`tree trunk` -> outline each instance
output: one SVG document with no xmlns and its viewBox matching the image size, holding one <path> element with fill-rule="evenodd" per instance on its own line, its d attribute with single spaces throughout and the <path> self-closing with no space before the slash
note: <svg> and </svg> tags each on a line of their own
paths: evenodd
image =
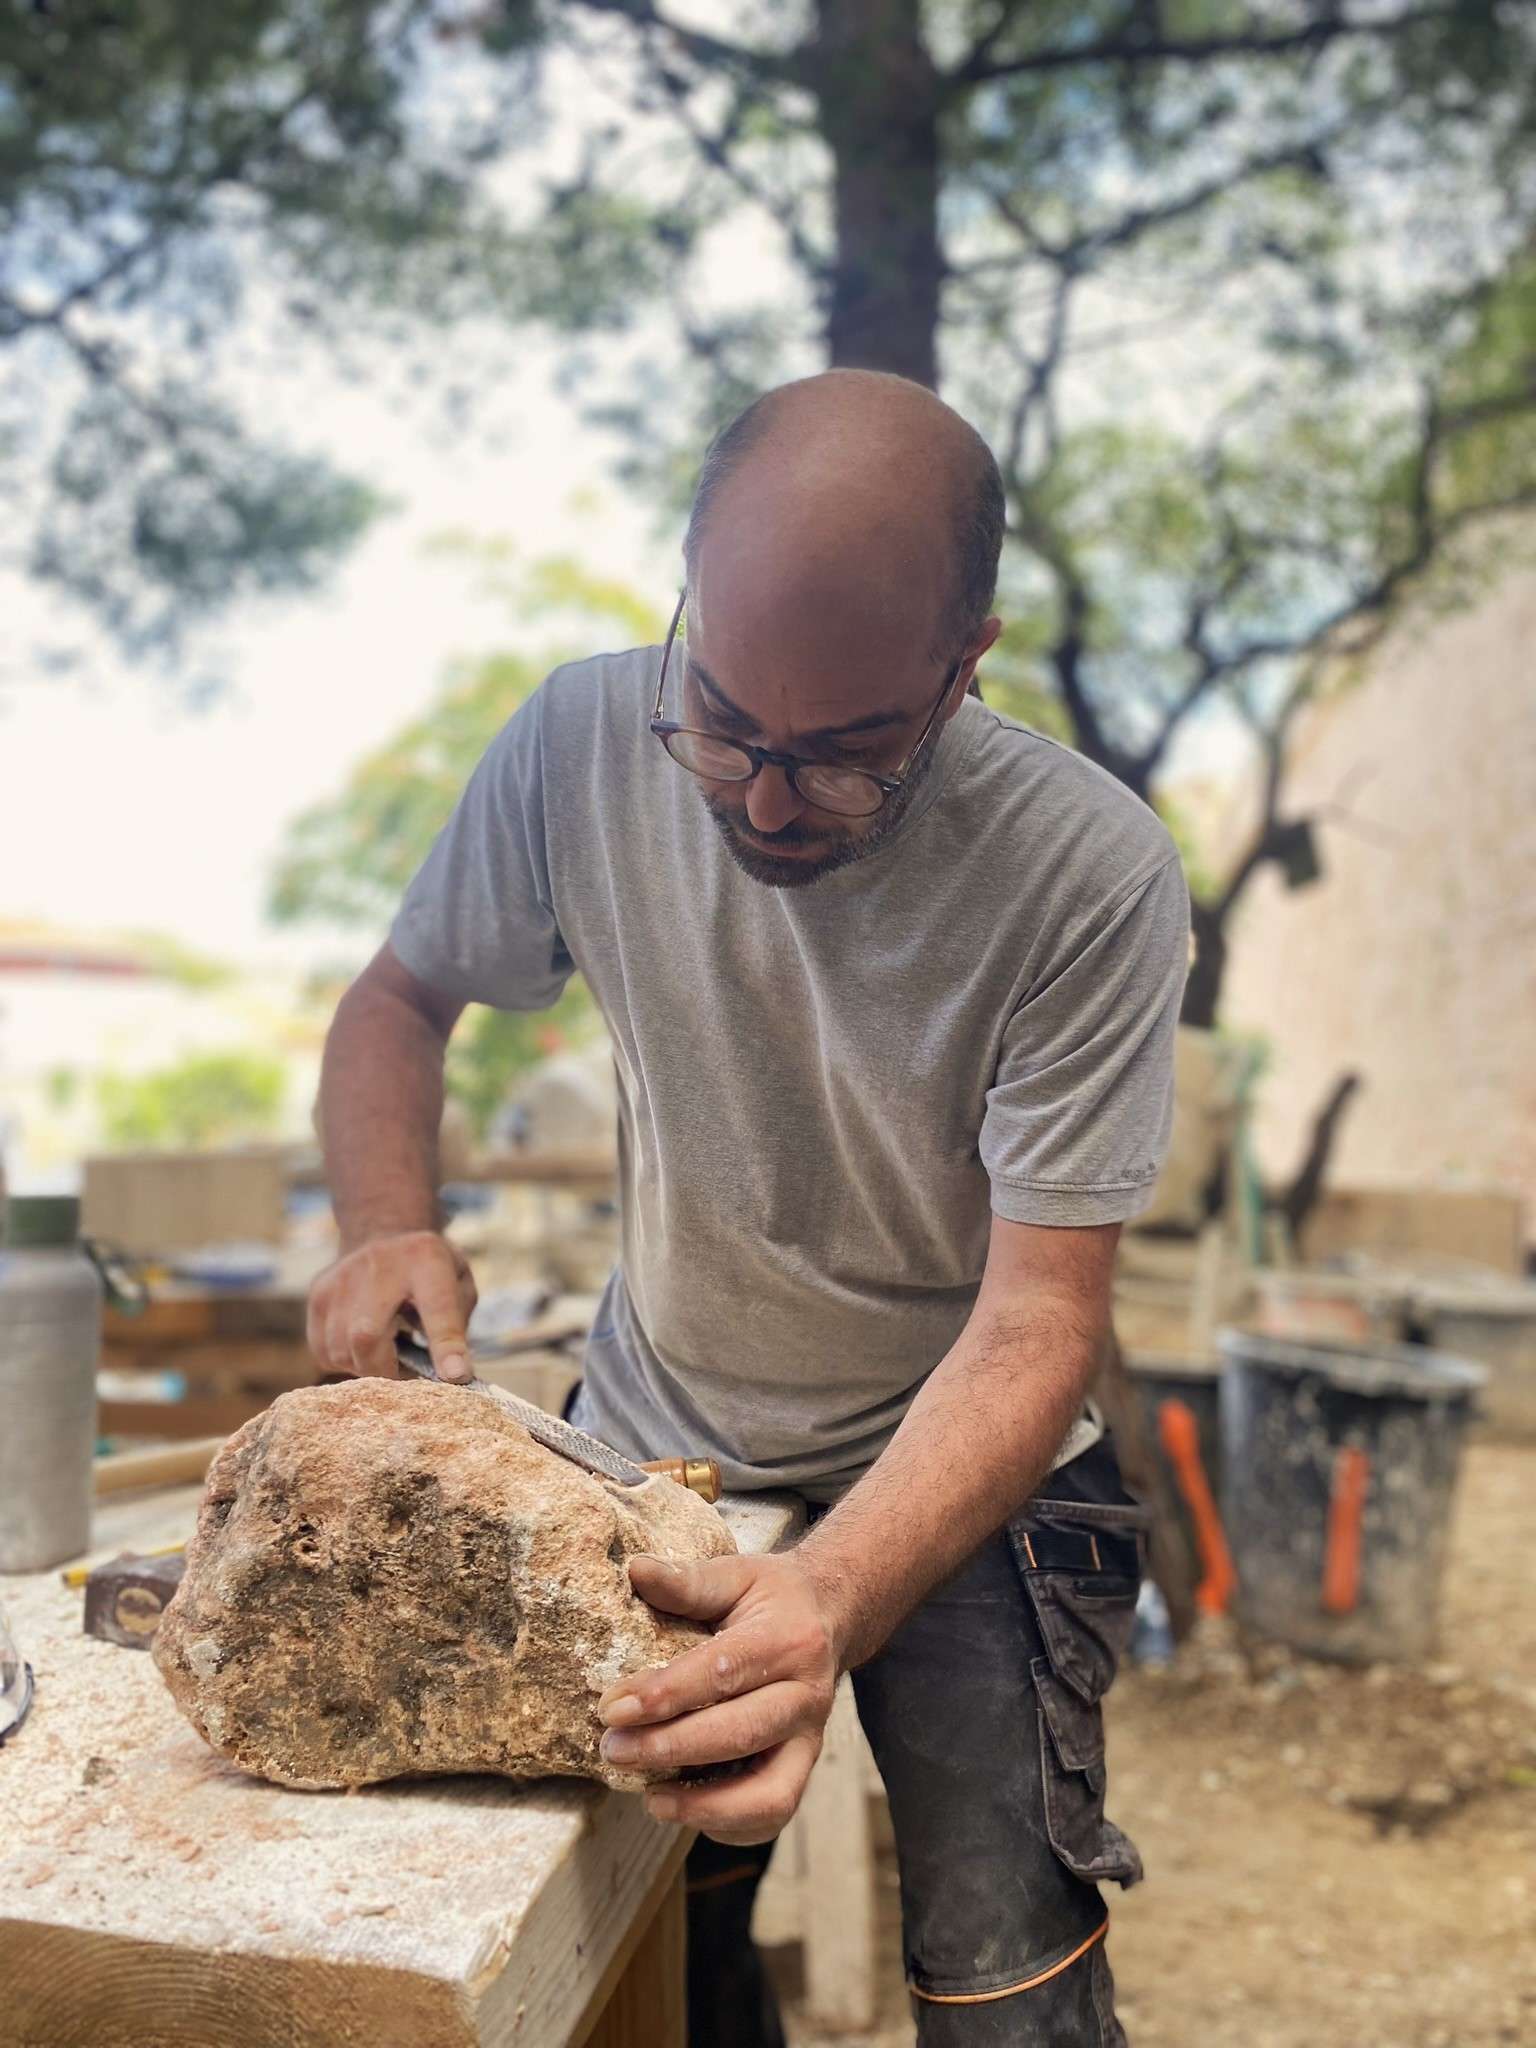
<svg viewBox="0 0 1536 2048">
<path fill-rule="evenodd" d="M 811 68 L 823 135 L 833 155 L 836 253 L 826 315 L 830 364 L 896 373 L 935 386 L 942 261 L 938 231 L 940 77 L 921 36 L 921 0 L 818 0 L 818 24 Z"/>
<path fill-rule="evenodd" d="M 1186 985 L 1181 1017 L 1185 1024 L 1209 1029 L 1215 1027 L 1227 958 L 1227 942 L 1224 928 L 1226 912 L 1198 902 L 1191 902 L 1191 920 L 1195 945 L 1194 958 Z"/>
<path fill-rule="evenodd" d="M 1273 1204 L 1285 1218 L 1293 1247 L 1299 1247 L 1305 1225 L 1321 1197 L 1337 1142 L 1339 1125 L 1352 1097 L 1362 1084 L 1359 1074 L 1347 1072 L 1340 1077 L 1315 1120 L 1305 1159 L 1290 1187 Z"/>
</svg>

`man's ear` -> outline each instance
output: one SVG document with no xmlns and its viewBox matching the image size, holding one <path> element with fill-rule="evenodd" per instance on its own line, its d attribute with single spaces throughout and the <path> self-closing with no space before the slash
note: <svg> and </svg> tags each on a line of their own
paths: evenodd
<svg viewBox="0 0 1536 2048">
<path fill-rule="evenodd" d="M 976 680 L 976 671 L 980 662 L 998 639 L 1002 631 L 1002 620 L 995 615 L 990 615 L 983 623 L 968 647 L 960 669 L 960 682 L 945 710 L 944 717 L 946 721 L 953 716 L 963 698 L 968 694 L 981 695 Z"/>
</svg>

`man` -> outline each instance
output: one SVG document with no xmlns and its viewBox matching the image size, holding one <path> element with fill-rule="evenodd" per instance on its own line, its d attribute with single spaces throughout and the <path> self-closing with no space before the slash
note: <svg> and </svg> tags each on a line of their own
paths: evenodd
<svg viewBox="0 0 1536 2048">
<path fill-rule="evenodd" d="M 330 1368 L 389 1374 L 393 1320 L 413 1306 L 444 1377 L 462 1376 L 472 1280 L 437 1230 L 433 1152 L 446 1040 L 463 1005 L 547 1006 L 579 967 L 611 1030 L 619 1078 L 623 1254 L 594 1326 L 574 1420 L 631 1455 L 712 1454 L 731 1488 L 793 1487 L 811 1502 L 814 1526 L 790 1554 L 676 1569 L 636 1560 L 633 1584 L 655 1606 L 716 1625 L 709 1644 L 604 1696 L 609 1754 L 695 1773 L 647 1795 L 653 1814 L 698 1830 L 690 2020 L 695 2045 L 779 2038 L 745 1933 L 754 1885 L 815 1761 L 837 1677 L 848 1669 L 894 1812 L 909 1969 L 922 2044 L 1118 2044 L 1098 1882 L 1139 1875 L 1134 1849 L 1105 1818 L 1101 1699 L 1131 1624 L 1141 1522 L 1084 1394 L 1105 1334 L 1117 1227 L 1147 1198 L 1167 1136 L 1173 1032 L 1187 956 L 1188 901 L 1173 844 L 1151 812 L 1091 764 L 989 712 L 967 689 L 1001 624 L 990 612 L 1004 519 L 997 468 L 977 435 L 931 393 L 897 378 L 838 371 L 768 393 L 721 435 L 706 458 L 686 544 L 687 590 L 667 643 L 558 670 L 493 743 L 402 907 L 389 942 L 342 1001 L 326 1052 L 321 1115 L 345 1253 L 314 1291 L 311 1341 Z"/>
</svg>

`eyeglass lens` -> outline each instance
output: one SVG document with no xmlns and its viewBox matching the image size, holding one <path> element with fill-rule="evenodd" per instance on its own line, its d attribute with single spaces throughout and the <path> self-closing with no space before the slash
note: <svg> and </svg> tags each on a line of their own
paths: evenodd
<svg viewBox="0 0 1536 2048">
<path fill-rule="evenodd" d="M 870 815 L 880 808 L 886 797 L 882 786 L 861 771 L 820 764 L 796 764 L 793 783 L 803 799 L 826 811 L 849 816 Z M 680 731 L 666 737 L 667 750 L 681 766 L 706 779 L 727 782 L 752 780 L 756 769 L 752 757 L 732 742 L 694 731 Z"/>
</svg>

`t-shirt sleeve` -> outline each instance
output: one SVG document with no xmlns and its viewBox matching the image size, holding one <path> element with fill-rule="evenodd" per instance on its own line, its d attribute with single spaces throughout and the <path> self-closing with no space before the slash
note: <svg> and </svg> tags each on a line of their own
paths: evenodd
<svg viewBox="0 0 1536 2048">
<path fill-rule="evenodd" d="M 1190 904 L 1177 857 L 1170 859 L 1110 913 L 1074 956 L 1024 997 L 1008 1023 L 983 1123 L 979 1149 L 990 1178 L 992 1211 L 1004 1219 L 1031 1224 L 1085 1226 L 1126 1220 L 1147 1205 L 1168 1144 L 1172 1113 L 1174 1039 L 1188 963 Z"/>
<path fill-rule="evenodd" d="M 409 885 L 390 932 L 390 944 L 406 969 L 421 981 L 451 997 L 511 1011 L 537 1010 L 555 1003 L 574 967 L 560 930 L 551 887 L 545 827 L 543 759 L 544 695 L 542 689 L 515 714 L 486 752 L 420 870 Z"/>
</svg>

